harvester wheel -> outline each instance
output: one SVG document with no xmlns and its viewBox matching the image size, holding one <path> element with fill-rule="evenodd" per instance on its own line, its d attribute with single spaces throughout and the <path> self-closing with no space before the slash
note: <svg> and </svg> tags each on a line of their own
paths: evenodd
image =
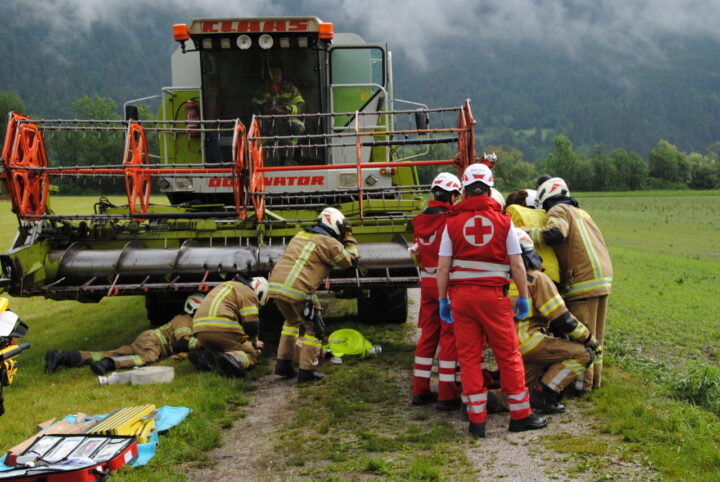
<svg viewBox="0 0 720 482">
<path fill-rule="evenodd" d="M 362 295 L 357 298 L 358 310 L 358 318 L 361 323 L 374 324 L 398 324 L 406 322 L 408 311 L 408 303 L 407 290 L 404 288 L 376 288 L 370 290 L 367 295 Z"/>
<path fill-rule="evenodd" d="M 175 315 L 184 313 L 184 303 L 188 294 L 175 295 L 167 294 L 147 294 L 145 297 L 145 304 L 148 319 L 151 325 L 155 327 L 160 326 L 170 321 Z"/>
</svg>

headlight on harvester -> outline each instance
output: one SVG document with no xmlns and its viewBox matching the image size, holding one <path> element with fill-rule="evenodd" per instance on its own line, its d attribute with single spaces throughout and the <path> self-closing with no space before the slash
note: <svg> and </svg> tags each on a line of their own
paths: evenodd
<svg viewBox="0 0 720 482">
<path fill-rule="evenodd" d="M 274 42 L 273 38 L 269 35 L 268 34 L 264 34 L 259 37 L 258 43 L 259 41 L 259 46 L 263 49 L 269 49 L 273 47 Z"/>
<path fill-rule="evenodd" d="M 176 178 L 175 181 L 175 188 L 180 191 L 192 191 L 193 189 L 193 183 L 191 179 L 187 178 Z"/>
</svg>

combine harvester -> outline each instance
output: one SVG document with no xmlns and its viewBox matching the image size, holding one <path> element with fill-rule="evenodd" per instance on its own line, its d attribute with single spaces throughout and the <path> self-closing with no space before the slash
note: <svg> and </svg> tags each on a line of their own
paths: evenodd
<svg viewBox="0 0 720 482">
<path fill-rule="evenodd" d="M 327 205 L 338 207 L 351 221 L 361 256 L 357 271 L 335 271 L 324 286 L 339 297 L 358 299 L 359 319 L 370 322 L 401 323 L 407 318 L 407 287 L 416 285 L 419 273 L 405 250 L 412 237 L 410 220 L 423 209 L 428 185 L 419 185 L 417 166 L 442 165 L 459 172 L 476 159 L 474 148 L 474 123 L 468 100 L 461 107 L 433 109 L 393 97 L 391 53 L 384 44 L 368 44 L 356 34 L 334 34 L 333 25 L 314 17 L 201 19 L 172 27 L 180 46 L 171 58 L 173 86 L 161 89 L 158 120 L 138 120 L 138 106 L 149 97 L 125 103 L 125 120 L 37 120 L 12 112 L 2 154 L 2 181 L 19 221 L 19 230 L 10 250 L 0 256 L 4 289 L 12 295 L 97 302 L 105 296 L 144 295 L 150 321 L 159 324 L 176 311 L 189 292 L 208 290 L 237 272 L 246 276 L 267 275 L 291 237 L 314 220 Z M 52 179 L 57 177 L 117 176 L 124 179 L 128 205 L 116 206 L 100 198 L 92 214 L 57 214 L 47 204 Z M 79 135 L 116 132 L 125 138 L 124 156 L 114 164 L 56 167 L 49 163 L 44 138 L 56 131 L 70 131 Z M 276 66 L 299 89 L 305 102 L 303 113 L 256 111 L 253 98 Z M 149 202 L 152 188 L 168 196 L 165 206 Z M 441 152 L 444 159 L 433 159 L 433 152 Z M 149 144 L 159 146 L 151 154 Z"/>
</svg>

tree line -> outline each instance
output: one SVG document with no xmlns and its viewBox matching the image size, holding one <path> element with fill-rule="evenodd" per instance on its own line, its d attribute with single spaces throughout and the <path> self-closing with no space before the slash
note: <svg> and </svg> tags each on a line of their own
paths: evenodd
<svg viewBox="0 0 720 482">
<path fill-rule="evenodd" d="M 505 191 L 533 187 L 537 178 L 544 173 L 562 177 L 574 191 L 626 191 L 650 189 L 720 189 L 720 140 L 711 144 L 704 153 L 685 153 L 666 140 L 660 140 L 644 159 L 634 151 L 626 149 L 608 150 L 604 145 L 598 145 L 588 153 L 577 153 L 568 137 L 558 134 L 553 141 L 553 149 L 547 156 L 532 163 L 525 160 L 523 152 L 516 147 L 508 145 L 490 145 L 477 151 L 496 152 L 498 158 L 495 174 L 498 189 Z M 51 165 L 64 166 L 77 166 L 119 164 L 123 159 L 124 139 L 122 132 L 103 132 L 83 135 L 73 132 L 57 132 L 45 139 Z M 122 178 L 83 178 L 70 176 L 52 180 L 65 194 L 97 193 L 98 189 L 107 193 L 123 192 Z M 73 104 L 73 113 L 78 119 L 121 120 L 116 102 L 109 98 L 93 96 L 79 98 Z M 14 93 L 0 92 L 0 142 L 4 141 L 8 111 L 25 111 L 23 101 Z M 429 153 L 428 158 L 452 158 L 452 153 L 444 146 L 437 146 Z M 428 184 L 440 169 L 436 167 L 420 168 L 420 180 Z M 141 113 L 141 118 L 148 119 L 153 116 L 146 107 Z M 157 142 L 151 134 L 149 142 Z"/>
</svg>

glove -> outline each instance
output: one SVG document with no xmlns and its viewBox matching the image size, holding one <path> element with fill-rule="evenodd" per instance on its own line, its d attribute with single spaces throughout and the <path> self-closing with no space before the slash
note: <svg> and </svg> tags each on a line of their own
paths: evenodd
<svg viewBox="0 0 720 482">
<path fill-rule="evenodd" d="M 527 297 L 518 297 L 514 305 L 514 313 L 516 318 L 520 320 L 526 318 L 529 314 L 529 303 Z"/>
<path fill-rule="evenodd" d="M 439 298 L 439 314 L 442 320 L 450 325 L 454 322 L 451 311 L 449 298 Z"/>
<path fill-rule="evenodd" d="M 585 342 L 585 346 L 591 349 L 595 354 L 595 359 L 602 359 L 602 354 L 603 348 L 600 342 L 591 334 L 587 341 Z"/>
<path fill-rule="evenodd" d="M 413 244 L 407 248 L 408 255 L 412 256 L 417 252 L 419 247 L 418 243 L 415 243 Z"/>
<path fill-rule="evenodd" d="M 178 340 L 174 346 L 172 351 L 173 353 L 177 353 L 188 352 L 189 350 L 189 338 L 183 338 L 179 340 Z"/>
<path fill-rule="evenodd" d="M 313 320 L 313 329 L 315 333 L 316 338 L 320 340 L 324 340 L 325 336 L 325 324 L 319 310 L 315 310 L 315 316 Z"/>
</svg>

